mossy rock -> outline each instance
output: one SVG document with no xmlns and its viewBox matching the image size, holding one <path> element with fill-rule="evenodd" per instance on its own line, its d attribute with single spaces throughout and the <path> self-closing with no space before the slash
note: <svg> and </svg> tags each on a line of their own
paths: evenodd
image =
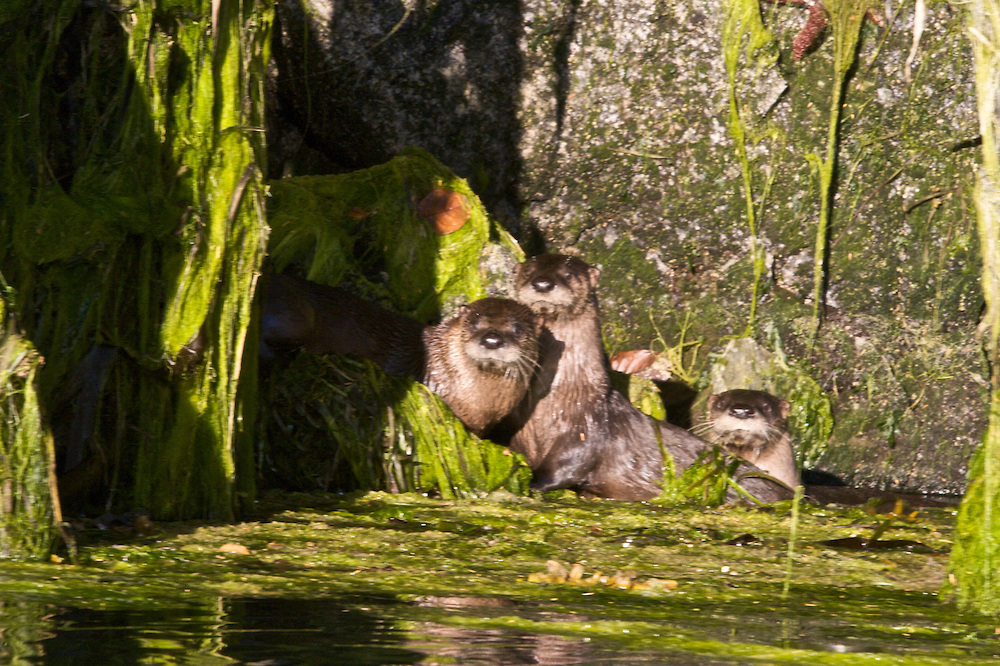
<svg viewBox="0 0 1000 666">
<path fill-rule="evenodd" d="M 437 322 L 460 304 L 484 297 L 498 266 L 511 266 L 524 255 L 507 233 L 493 223 L 467 183 L 422 150 L 413 147 L 381 166 L 340 175 L 296 177 L 270 183 L 271 270 L 292 270 L 322 284 L 347 283 L 390 308 L 427 323 Z M 354 488 L 430 492 L 444 497 L 471 496 L 503 488 L 523 495 L 531 476 L 521 457 L 471 434 L 439 399 L 414 381 L 388 377 L 370 363 L 331 355 L 319 359 L 304 352 L 286 365 L 276 364 L 268 380 L 271 402 L 263 431 L 264 477 L 276 484 L 303 489 L 349 490 Z M 469 202 L 469 220 L 454 232 L 440 236 L 418 212 L 418 203 L 436 187 L 459 193 Z"/>
</svg>

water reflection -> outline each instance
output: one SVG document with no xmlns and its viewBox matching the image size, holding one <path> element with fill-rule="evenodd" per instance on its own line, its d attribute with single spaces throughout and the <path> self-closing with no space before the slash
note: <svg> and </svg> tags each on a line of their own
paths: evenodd
<svg viewBox="0 0 1000 666">
<path fill-rule="evenodd" d="M 504 599 L 461 597 L 426 597 L 408 603 L 391 598 L 354 596 L 338 599 L 222 598 L 203 604 L 180 604 L 175 607 L 107 610 L 64 607 L 25 602 L 0 603 L 0 663 L 37 664 L 253 664 L 262 665 L 459 663 L 468 664 L 567 664 L 614 663 L 703 664 L 746 663 L 733 655 L 753 656 L 753 644 L 762 647 L 758 659 L 778 648 L 801 650 L 817 659 L 823 652 L 893 653 L 894 663 L 906 663 L 908 655 L 919 661 L 933 655 L 936 664 L 992 655 L 992 646 L 957 627 L 943 627 L 911 615 L 906 630 L 873 624 L 844 612 L 775 622 L 773 615 L 721 606 L 692 608 L 686 620 L 663 622 L 636 607 L 631 641 L 580 635 L 580 627 L 601 619 L 601 603 L 593 605 L 594 619 L 558 611 L 541 603 L 523 604 Z M 524 631 L 526 620 L 552 633 L 555 626 L 566 626 L 565 634 Z M 727 658 L 724 643 L 740 644 Z M 489 627 L 476 622 L 480 618 L 490 619 Z"/>
<path fill-rule="evenodd" d="M 220 653 L 242 663 L 262 663 L 272 666 L 299 664 L 406 664 L 420 662 L 425 654 L 405 648 L 406 632 L 385 618 L 384 609 L 390 602 L 374 600 L 356 605 L 345 605 L 335 600 L 229 599 L 223 602 L 224 624 L 220 625 L 219 634 L 223 644 Z"/>
<path fill-rule="evenodd" d="M 441 605 L 434 597 L 410 605 L 385 599 L 303 600 L 248 598 L 226 598 L 204 606 L 191 605 L 169 609 L 105 610 L 57 607 L 41 604 L 8 603 L 0 606 L 0 620 L 4 629 L 0 637 L 0 662 L 53 665 L 158 663 L 163 664 L 249 664 L 262 665 L 459 663 L 468 664 L 578 664 L 616 661 L 691 664 L 692 654 L 632 651 L 619 643 L 513 630 L 457 627 L 419 617 L 407 618 L 407 610 L 436 606 L 448 613 L 456 612 L 481 616 L 511 609 L 493 606 L 492 600 L 445 600 Z M 699 664 L 724 663 L 698 656 Z M 532 611 L 531 615 L 555 618 L 554 614 Z"/>
</svg>

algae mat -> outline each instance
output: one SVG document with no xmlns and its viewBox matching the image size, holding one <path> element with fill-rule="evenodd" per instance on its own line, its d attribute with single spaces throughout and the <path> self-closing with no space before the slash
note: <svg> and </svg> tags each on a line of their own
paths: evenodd
<svg viewBox="0 0 1000 666">
<path fill-rule="evenodd" d="M 0 573 L 3 658 L 51 663 L 116 654 L 118 663 L 151 659 L 161 663 L 231 663 L 270 660 L 279 663 L 383 663 L 595 663 L 611 661 L 671 663 L 727 663 L 938 664 L 992 661 L 997 647 L 992 619 L 961 613 L 937 595 L 944 580 L 954 516 L 952 508 L 912 509 L 900 506 L 845 508 L 803 504 L 789 566 L 790 502 L 757 509 L 583 501 L 568 495 L 524 498 L 501 493 L 482 499 L 448 501 L 375 492 L 355 495 L 273 494 L 261 499 L 255 519 L 236 524 L 166 523 L 119 531 L 82 526 L 80 563 L 2 563 Z M 875 535 L 887 549 L 838 548 Z"/>
</svg>

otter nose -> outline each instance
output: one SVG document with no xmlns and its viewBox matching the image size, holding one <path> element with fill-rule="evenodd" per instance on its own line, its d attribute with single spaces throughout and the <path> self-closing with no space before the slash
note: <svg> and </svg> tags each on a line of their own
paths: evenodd
<svg viewBox="0 0 1000 666">
<path fill-rule="evenodd" d="M 537 291 L 543 293 L 551 292 L 555 285 L 553 280 L 544 276 L 539 276 L 534 278 L 531 282 L 532 287 Z"/>
<path fill-rule="evenodd" d="M 494 350 L 503 347 L 505 343 L 503 338 L 497 331 L 489 330 L 482 335 L 480 339 L 480 345 L 487 349 Z"/>
<path fill-rule="evenodd" d="M 745 419 L 753 418 L 755 413 L 754 409 L 752 407 L 744 405 L 735 405 L 730 408 L 729 413 L 732 416 L 736 418 Z"/>
</svg>

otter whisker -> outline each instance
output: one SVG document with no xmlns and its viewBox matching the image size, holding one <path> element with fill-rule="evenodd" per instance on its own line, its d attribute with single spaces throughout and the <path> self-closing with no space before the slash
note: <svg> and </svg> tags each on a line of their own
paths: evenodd
<svg viewBox="0 0 1000 666">
<path fill-rule="evenodd" d="M 697 435 L 702 435 L 710 431 L 714 428 L 715 424 L 715 420 L 706 420 L 691 427 L 690 430 L 693 433 Z"/>
</svg>

